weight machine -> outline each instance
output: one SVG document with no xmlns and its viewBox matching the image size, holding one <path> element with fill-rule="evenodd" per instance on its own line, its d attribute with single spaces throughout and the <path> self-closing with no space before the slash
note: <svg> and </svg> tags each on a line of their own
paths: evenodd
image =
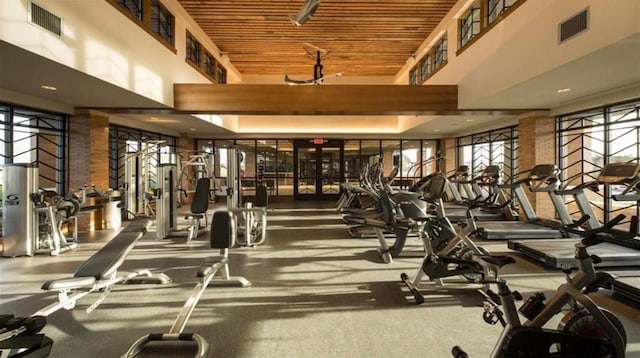
<svg viewBox="0 0 640 358">
<path fill-rule="evenodd" d="M 125 179 L 124 188 L 126 192 L 125 208 L 127 213 L 127 218 L 131 220 L 138 216 L 143 216 L 147 217 L 156 215 L 150 205 L 153 199 L 153 190 L 156 186 L 157 172 L 157 167 L 158 163 L 153 161 L 159 150 L 160 145 L 166 143 L 163 139 L 143 142 L 141 151 L 127 153 L 125 156 Z"/>
<path fill-rule="evenodd" d="M 72 221 L 74 229 L 78 227 L 75 221 L 80 207 L 79 202 L 71 197 L 64 197 L 53 191 L 38 188 L 39 172 L 37 165 L 33 164 L 15 163 L 5 165 L 2 171 L 4 204 L 3 213 L 3 247 L 2 256 L 12 257 L 21 256 L 31 256 L 37 253 L 57 255 L 63 252 L 77 247 L 77 240 L 76 231 L 73 232 L 73 237 L 69 239 L 64 235 L 62 227 L 65 222 Z"/>
<path fill-rule="evenodd" d="M 228 148 L 227 151 L 228 158 L 227 163 L 227 209 L 231 216 L 231 221 L 233 226 L 237 229 L 233 231 L 236 236 L 235 241 L 244 246 L 256 246 L 262 244 L 266 238 L 268 194 L 266 186 L 260 185 L 256 187 L 256 197 L 254 202 L 247 202 L 242 205 L 241 191 L 240 164 L 242 161 L 242 154 L 235 148 Z M 242 234 L 243 238 L 239 239 Z"/>
<path fill-rule="evenodd" d="M 184 161 L 180 161 L 178 169 L 180 175 L 177 179 L 177 187 L 180 192 L 186 195 L 194 192 L 197 185 L 198 180 L 204 178 L 209 178 L 213 185 L 214 181 L 214 176 L 215 158 L 213 154 L 204 152 L 198 152 L 196 151 L 189 155 L 189 159 Z M 187 190 L 183 187 L 185 179 L 188 182 L 193 190 Z M 179 195 L 178 202 L 182 204 L 182 199 Z M 213 194 L 210 198 L 214 198 Z M 215 185 L 213 189 L 215 190 Z"/>
<path fill-rule="evenodd" d="M 159 186 L 154 192 L 156 199 L 156 231 L 158 240 L 173 236 L 187 236 L 187 243 L 206 231 L 208 224 L 206 213 L 208 209 L 211 179 L 207 177 L 200 178 L 197 182 L 195 192 L 191 206 L 191 212 L 184 218 L 189 221 L 186 229 L 178 229 L 177 207 L 179 195 L 181 191 L 177 182 L 177 177 L 178 170 L 176 164 L 170 163 L 159 164 L 158 170 Z M 204 225 L 200 222 L 204 218 Z"/>
</svg>

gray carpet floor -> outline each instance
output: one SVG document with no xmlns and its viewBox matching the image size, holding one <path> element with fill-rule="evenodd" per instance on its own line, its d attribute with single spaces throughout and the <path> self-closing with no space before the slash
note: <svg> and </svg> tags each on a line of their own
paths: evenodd
<svg viewBox="0 0 640 358">
<path fill-rule="evenodd" d="M 279 203 L 270 214 L 267 241 L 257 248 L 235 248 L 230 254 L 231 274 L 243 276 L 253 283 L 249 288 L 213 285 L 205 291 L 185 330 L 202 335 L 211 346 L 211 357 L 448 357 L 453 345 L 460 345 L 473 357 L 488 357 L 501 331 L 500 325 L 489 326 L 482 319 L 482 299 L 473 285 L 449 281 L 443 288 L 424 281 L 421 287 L 426 299 L 424 305 L 415 305 L 412 297 L 399 279 L 402 272 L 413 275 L 423 257 L 419 239 L 410 239 L 404 254 L 391 264 L 383 264 L 376 251 L 377 239 L 351 239 L 332 203 Z M 84 297 L 73 311 L 61 310 L 49 316 L 44 332 L 55 340 L 51 357 L 119 357 L 139 337 L 148 333 L 167 331 L 196 283 L 195 272 L 204 258 L 218 253 L 209 248 L 206 234 L 190 244 L 182 237 L 156 241 L 154 233 L 149 233 L 139 242 L 122 267 L 122 271 L 146 268 L 167 274 L 174 281 L 164 285 L 117 285 L 102 304 L 90 315 L 84 311 L 99 295 Z M 71 276 L 78 266 L 113 236 L 113 231 L 81 235 L 80 248 L 55 257 L 41 256 L 0 259 L 0 314 L 29 315 L 57 299 L 55 293 L 41 291 L 43 281 Z M 518 262 L 503 269 L 503 277 L 526 297 L 537 291 L 544 291 L 548 298 L 564 280 L 562 273 L 545 269 L 509 251 L 505 242 L 496 241 L 484 244 L 490 252 L 512 254 Z M 640 357 L 640 316 L 638 308 L 625 303 L 606 290 L 592 295 L 596 302 L 614 312 L 623 322 L 628 335 L 627 357 Z M 193 357 L 194 345 L 161 343 L 149 347 L 144 356 Z"/>
</svg>

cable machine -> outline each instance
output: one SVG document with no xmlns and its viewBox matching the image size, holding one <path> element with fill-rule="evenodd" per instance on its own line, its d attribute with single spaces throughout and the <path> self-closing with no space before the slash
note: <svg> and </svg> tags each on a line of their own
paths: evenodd
<svg viewBox="0 0 640 358">
<path fill-rule="evenodd" d="M 255 202 L 246 202 L 243 206 L 240 188 L 241 188 L 240 165 L 242 162 L 242 155 L 237 148 L 228 148 L 227 151 L 227 208 L 231 216 L 231 224 L 236 226 L 234 233 L 238 236 L 235 241 L 244 246 L 254 246 L 259 245 L 264 242 L 266 238 L 267 214 L 268 195 L 266 186 L 260 185 L 256 187 L 256 198 Z"/>
<path fill-rule="evenodd" d="M 125 156 L 125 181 L 124 188 L 126 192 L 125 209 L 127 214 L 127 218 L 131 220 L 139 216 L 153 216 L 154 212 L 149 204 L 156 186 L 158 162 L 156 158 L 160 145 L 166 143 L 163 139 L 143 142 L 141 151 L 127 153 Z"/>
</svg>

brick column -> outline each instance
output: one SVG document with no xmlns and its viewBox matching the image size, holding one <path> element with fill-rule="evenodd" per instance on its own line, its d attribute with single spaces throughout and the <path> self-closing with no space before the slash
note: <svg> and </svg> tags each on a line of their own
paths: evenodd
<svg viewBox="0 0 640 358">
<path fill-rule="evenodd" d="M 521 116 L 518 120 L 518 136 L 519 146 L 518 151 L 519 161 L 518 165 L 519 171 L 528 170 L 537 164 L 553 164 L 557 163 L 557 152 L 555 130 L 555 118 L 551 117 L 545 112 L 532 112 Z M 536 213 L 539 217 L 550 218 L 556 218 L 556 213 L 547 193 L 533 193 L 527 190 L 527 195 Z"/>
<path fill-rule="evenodd" d="M 108 144 L 109 134 L 109 123 L 107 117 L 91 112 L 79 112 L 70 118 L 69 143 L 69 186 L 70 190 L 76 190 L 85 185 L 93 185 L 100 190 L 107 190 L 109 186 L 109 148 Z M 79 230 L 94 230 L 103 228 L 102 218 L 99 212 L 91 212 L 86 215 L 81 215 L 78 219 Z"/>
</svg>

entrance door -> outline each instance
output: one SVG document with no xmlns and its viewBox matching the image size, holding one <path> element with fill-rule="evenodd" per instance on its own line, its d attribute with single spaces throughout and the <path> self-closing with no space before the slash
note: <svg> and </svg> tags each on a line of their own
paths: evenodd
<svg viewBox="0 0 640 358">
<path fill-rule="evenodd" d="M 309 141 L 296 141 L 294 144 L 294 196 L 296 200 L 337 200 L 341 190 L 340 184 L 344 179 L 343 141 L 329 141 L 325 140 L 320 144 L 313 144 L 319 140 L 311 140 Z"/>
</svg>

